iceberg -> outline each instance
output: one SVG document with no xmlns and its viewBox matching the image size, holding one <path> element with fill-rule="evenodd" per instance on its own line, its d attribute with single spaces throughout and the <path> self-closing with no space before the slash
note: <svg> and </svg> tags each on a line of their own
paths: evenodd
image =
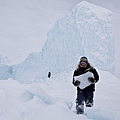
<svg viewBox="0 0 120 120">
<path fill-rule="evenodd" d="M 54 26 L 47 34 L 47 39 L 41 51 L 41 52 L 36 53 L 38 52 L 30 53 L 30 55 L 25 60 L 15 67 L 13 78 L 14 79 L 18 80 L 24 83 L 28 83 L 35 82 L 41 79 L 46 78 L 49 71 L 53 74 L 56 74 L 64 71 L 68 71 L 74 69 L 76 65 L 79 61 L 80 56 L 86 56 L 93 65 L 99 69 L 107 71 L 112 71 L 114 68 L 114 39 L 113 39 L 111 22 L 112 16 L 112 12 L 106 9 L 96 5 L 84 1 L 80 3 L 72 10 L 70 14 L 63 17 L 56 22 Z"/>
</svg>

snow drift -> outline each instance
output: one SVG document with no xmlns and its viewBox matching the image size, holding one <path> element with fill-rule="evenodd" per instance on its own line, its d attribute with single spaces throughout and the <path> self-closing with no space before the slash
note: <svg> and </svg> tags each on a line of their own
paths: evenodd
<svg viewBox="0 0 120 120">
<path fill-rule="evenodd" d="M 96 85 L 96 89 L 94 99 L 94 106 L 91 108 L 85 108 L 85 112 L 87 113 L 87 116 L 80 115 L 76 115 L 73 111 L 75 110 L 76 88 L 72 84 L 72 71 L 67 71 L 53 75 L 50 79 L 48 78 L 44 79 L 40 82 L 29 84 L 22 84 L 19 82 L 11 79 L 7 80 L 0 80 L 0 120 L 52 120 L 56 120 L 56 118 L 59 120 L 74 120 L 72 119 L 79 120 L 118 120 L 120 116 L 120 109 L 119 105 L 120 93 L 120 87 L 120 83 L 118 78 L 114 77 L 111 73 L 103 71 L 98 70 L 98 71 L 100 75 L 100 80 Z"/>
</svg>

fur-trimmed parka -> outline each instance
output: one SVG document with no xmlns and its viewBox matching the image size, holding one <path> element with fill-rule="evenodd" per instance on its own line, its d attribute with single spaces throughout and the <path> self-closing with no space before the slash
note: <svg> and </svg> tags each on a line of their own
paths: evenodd
<svg viewBox="0 0 120 120">
<path fill-rule="evenodd" d="M 74 76 L 78 76 L 83 74 L 89 71 L 90 72 L 92 72 L 94 76 L 95 81 L 98 82 L 99 78 L 99 77 L 98 73 L 94 67 L 89 64 L 91 63 L 88 63 L 86 68 L 81 67 L 78 63 L 78 65 L 75 71 L 74 70 L 73 79 L 73 85 L 74 83 L 75 79 L 74 81 Z M 95 89 L 95 84 L 92 84 L 87 87 L 82 90 L 96 90 Z M 78 86 L 77 88 L 79 90 L 81 90 Z"/>
</svg>

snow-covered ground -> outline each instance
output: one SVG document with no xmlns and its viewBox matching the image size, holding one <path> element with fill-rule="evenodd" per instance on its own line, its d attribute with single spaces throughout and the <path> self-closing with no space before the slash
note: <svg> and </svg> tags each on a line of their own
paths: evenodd
<svg viewBox="0 0 120 120">
<path fill-rule="evenodd" d="M 113 76 L 111 73 L 103 71 L 98 70 L 98 71 L 100 75 L 100 81 L 96 84 L 96 88 L 94 100 L 94 107 L 92 108 L 85 108 L 85 110 L 87 114 L 87 116 L 81 115 L 77 115 L 73 112 L 75 109 L 76 89 L 72 84 L 72 77 L 73 71 L 68 71 L 61 73 L 59 73 L 55 75 L 50 78 L 47 78 L 43 80 L 39 80 L 37 83 L 27 84 L 22 84 L 17 81 L 11 79 L 5 80 L 0 80 L 0 120 L 53 120 L 85 120 L 118 120 L 120 117 L 120 108 L 119 104 L 120 94 L 120 84 L 120 80 Z"/>
</svg>

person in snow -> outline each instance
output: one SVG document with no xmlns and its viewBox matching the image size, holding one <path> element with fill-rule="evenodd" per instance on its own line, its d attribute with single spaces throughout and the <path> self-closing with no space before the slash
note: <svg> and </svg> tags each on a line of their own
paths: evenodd
<svg viewBox="0 0 120 120">
<path fill-rule="evenodd" d="M 98 82 L 99 78 L 99 77 L 98 73 L 94 67 L 92 67 L 88 61 L 87 57 L 82 57 L 81 56 L 80 61 L 77 67 L 77 68 L 74 72 L 73 77 L 73 82 L 72 82 L 75 87 L 77 87 L 77 92 L 76 107 L 76 113 L 79 114 L 84 114 L 84 102 L 86 106 L 87 107 L 92 107 L 93 105 L 93 100 L 95 88 L 95 83 Z M 75 76 L 78 76 L 86 73 L 89 72 L 93 73 L 93 76 L 95 77 L 92 77 L 88 78 L 88 80 L 91 84 L 85 88 L 83 89 L 82 89 L 79 87 L 80 83 L 80 82 L 74 79 Z"/>
<path fill-rule="evenodd" d="M 48 78 L 52 77 L 51 76 L 51 72 L 48 72 Z"/>
</svg>

